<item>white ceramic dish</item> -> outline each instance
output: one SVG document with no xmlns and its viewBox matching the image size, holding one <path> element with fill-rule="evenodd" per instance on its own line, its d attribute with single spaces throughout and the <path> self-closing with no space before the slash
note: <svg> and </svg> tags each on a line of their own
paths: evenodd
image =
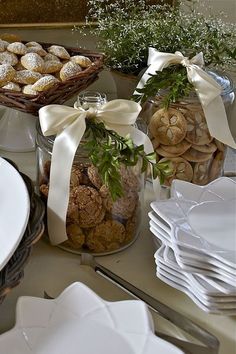
<svg viewBox="0 0 236 354">
<path fill-rule="evenodd" d="M 151 317 L 146 305 L 142 301 L 134 300 L 115 302 L 107 302 L 102 299 L 86 286 L 81 283 L 74 283 L 62 292 L 60 296 L 54 300 L 47 300 L 38 298 L 26 297 L 20 297 L 17 304 L 16 323 L 14 329 L 0 335 L 0 345 L 1 351 L 5 354 L 75 354 L 90 354 L 94 353 L 99 354 L 134 354 L 138 353 L 143 354 L 183 354 L 182 350 L 154 335 L 153 325 Z"/>
<path fill-rule="evenodd" d="M 236 283 L 236 277 L 235 268 L 231 267 L 218 259 L 208 255 L 206 253 L 202 253 L 197 250 L 193 250 L 185 246 L 181 246 L 174 242 L 171 238 L 170 231 L 169 233 L 162 227 L 159 219 L 156 219 L 154 212 L 149 212 L 150 221 L 149 223 L 151 228 L 155 230 L 154 233 L 158 239 L 165 244 L 173 249 L 178 259 L 179 266 L 184 270 L 189 271 L 197 272 L 201 272 L 204 270 L 208 270 L 216 272 L 227 278 L 231 278 L 231 282 Z"/>
<path fill-rule="evenodd" d="M 19 172 L 7 161 L 0 157 L 0 270 L 4 267 L 13 254 L 19 244 L 27 226 L 30 209 L 30 203 L 27 188 Z"/>
<path fill-rule="evenodd" d="M 202 253 L 217 259 L 236 269 L 236 242 L 234 249 L 225 249 L 223 245 L 223 240 L 224 230 L 227 225 L 225 225 L 223 219 L 222 221 L 220 230 L 217 234 L 219 235 L 220 239 L 215 243 L 207 241 L 205 237 L 203 238 L 201 233 L 200 235 L 194 231 L 189 223 L 188 216 L 189 213 L 192 208 L 201 204 L 194 201 L 177 199 L 169 199 L 151 203 L 151 207 L 158 215 L 168 223 L 171 229 L 171 237 L 173 242 L 179 246 L 188 247 L 188 248 Z M 228 244 L 234 245 L 235 233 L 231 231 L 231 240 Z M 223 209 L 226 204 L 223 200 L 221 206 L 217 209 L 221 209 L 223 215 Z M 199 218 L 198 220 L 199 224 L 201 221 Z"/>
<path fill-rule="evenodd" d="M 236 296 L 208 296 L 198 291 L 199 284 L 195 285 L 193 281 L 187 277 L 187 274 L 176 268 L 178 267 L 171 265 L 170 266 L 166 263 L 166 259 L 165 257 L 166 253 L 169 253 L 170 249 L 164 245 L 156 252 L 155 257 L 157 268 L 157 276 L 159 277 L 168 284 L 175 288 L 184 292 L 201 308 L 205 311 L 212 313 L 220 313 L 225 314 L 231 315 L 236 313 Z"/>
<path fill-rule="evenodd" d="M 172 198 L 179 199 L 192 200 L 198 202 L 198 203 L 206 201 L 218 201 L 225 200 L 236 199 L 236 182 L 228 177 L 221 177 L 204 186 L 200 186 L 187 182 L 175 179 L 172 183 L 171 187 L 170 194 Z"/>
</svg>

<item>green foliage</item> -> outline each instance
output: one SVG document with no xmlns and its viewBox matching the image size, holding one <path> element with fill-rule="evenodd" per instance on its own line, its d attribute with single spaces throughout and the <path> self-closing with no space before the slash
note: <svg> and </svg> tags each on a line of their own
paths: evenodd
<svg viewBox="0 0 236 354">
<path fill-rule="evenodd" d="M 132 140 L 129 136 L 125 137 L 122 137 L 113 130 L 107 130 L 102 122 L 98 123 L 91 119 L 87 121 L 86 135 L 87 141 L 85 146 L 91 161 L 97 168 L 103 182 L 109 189 L 113 200 L 123 195 L 123 191 L 121 183 L 120 169 L 120 165 L 123 164 L 126 166 L 135 166 L 140 160 L 142 164 L 141 172 L 147 171 L 149 165 L 151 165 L 153 178 L 159 177 L 161 183 L 163 183 L 165 177 L 171 173 L 170 167 L 168 162 L 160 163 L 156 163 L 156 158 L 155 153 L 145 154 L 143 145 L 135 146 Z"/>
<path fill-rule="evenodd" d="M 145 102 L 148 98 L 156 95 L 159 90 L 164 90 L 164 93 L 162 102 L 162 106 L 167 109 L 171 103 L 177 102 L 180 99 L 188 96 L 193 89 L 193 86 L 188 80 L 186 68 L 181 65 L 172 65 L 158 72 L 154 75 L 150 75 L 150 77 L 147 81 L 145 85 L 142 89 L 137 89 L 138 94 L 133 96 L 133 100 L 139 102 L 141 99 L 141 103 Z"/>
<path fill-rule="evenodd" d="M 202 4 L 198 1 L 188 2 L 184 0 L 176 2 L 175 8 L 165 4 L 159 5 L 148 5 L 145 0 L 116 0 L 112 1 L 108 0 L 88 0 L 89 14 L 87 20 L 87 24 L 96 23 L 98 27 L 91 27 L 94 34 L 98 36 L 98 48 L 106 54 L 106 62 L 107 66 L 125 72 L 137 74 L 146 66 L 148 54 L 148 47 L 153 47 L 160 51 L 173 53 L 176 51 L 180 51 L 186 56 L 190 57 L 201 51 L 203 52 L 206 65 L 218 65 L 225 67 L 235 65 L 236 61 L 235 55 L 236 53 L 236 25 L 222 21 L 219 16 L 206 16 L 205 12 L 201 13 L 196 10 L 196 4 Z"/>
</svg>

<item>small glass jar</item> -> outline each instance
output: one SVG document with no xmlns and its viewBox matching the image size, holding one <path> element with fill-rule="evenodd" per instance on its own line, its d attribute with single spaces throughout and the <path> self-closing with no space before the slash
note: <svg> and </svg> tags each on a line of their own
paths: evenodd
<svg viewBox="0 0 236 354">
<path fill-rule="evenodd" d="M 138 236 L 140 231 L 141 219 L 141 213 L 143 200 L 144 178 L 139 163 L 131 168 L 121 164 L 120 172 L 123 191 L 123 196 L 113 201 L 110 194 L 108 187 L 106 187 L 98 173 L 96 166 L 92 165 L 87 150 L 83 147 L 88 140 L 82 139 L 75 155 L 71 172 L 69 206 L 68 205 L 66 225 L 68 240 L 58 246 L 74 253 L 82 253 L 86 252 L 99 255 L 109 254 L 123 249 L 131 245 Z M 43 136 L 39 125 L 38 124 L 36 141 L 37 147 L 37 164 L 38 168 L 37 177 L 38 190 L 42 198 L 47 201 L 50 179 L 50 168 L 52 149 L 55 136 L 45 137 Z M 78 96 L 77 105 L 86 110 L 92 107 L 98 107 L 106 102 L 106 96 L 97 92 L 86 91 Z"/>
<path fill-rule="evenodd" d="M 155 97 L 151 97 L 143 106 L 142 111 L 140 115 L 146 123 L 148 127 L 148 134 L 152 142 L 158 161 L 171 161 L 173 172 L 170 176 L 166 177 L 163 186 L 170 187 L 173 179 L 179 179 L 199 185 L 205 185 L 223 174 L 223 169 L 226 152 L 226 146 L 222 143 L 210 135 L 202 107 L 197 95 L 193 92 L 190 96 L 171 104 L 167 111 L 161 105 L 162 99 L 168 91 L 163 89 Z M 208 74 L 214 78 L 222 87 L 222 92 L 221 96 L 223 100 L 228 120 L 230 120 L 235 96 L 233 84 L 232 80 L 225 74 L 214 71 L 208 71 Z"/>
</svg>

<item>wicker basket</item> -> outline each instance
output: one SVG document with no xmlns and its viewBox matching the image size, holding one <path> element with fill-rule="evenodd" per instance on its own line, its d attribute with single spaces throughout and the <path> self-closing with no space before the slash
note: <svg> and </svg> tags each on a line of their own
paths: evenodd
<svg viewBox="0 0 236 354">
<path fill-rule="evenodd" d="M 20 92 L 13 91 L 0 88 L 0 105 L 5 106 L 35 115 L 37 115 L 39 109 L 43 106 L 50 104 L 63 104 L 67 100 L 76 94 L 85 89 L 97 79 L 98 79 L 98 74 L 103 68 L 103 63 L 104 55 L 100 53 L 95 53 L 91 51 L 79 48 L 68 47 L 64 46 L 71 56 L 74 55 L 83 55 L 89 58 L 93 63 L 90 67 L 86 68 L 77 75 L 64 82 L 57 82 L 51 89 L 41 92 L 37 95 L 27 95 Z M 46 43 L 38 42 L 43 46 L 44 50 L 54 44 L 51 43 Z"/>
<path fill-rule="evenodd" d="M 24 268 L 30 255 L 32 247 L 40 238 L 44 231 L 44 222 L 43 222 L 45 207 L 44 209 L 44 204 L 39 197 L 39 196 L 34 193 L 34 189 L 30 178 L 25 175 L 21 173 L 21 175 L 25 182 L 29 193 L 30 199 L 30 212 L 29 221 L 27 227 L 20 243 L 16 250 L 8 262 L 0 272 L 0 304 L 1 304 L 8 292 L 13 288 L 18 285 L 24 275 Z M 10 160 L 7 161 L 11 163 L 16 167 Z"/>
</svg>

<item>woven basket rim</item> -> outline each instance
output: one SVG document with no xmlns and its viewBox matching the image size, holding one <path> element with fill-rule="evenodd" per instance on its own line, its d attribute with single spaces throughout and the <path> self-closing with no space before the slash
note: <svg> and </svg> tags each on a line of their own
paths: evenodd
<svg viewBox="0 0 236 354">
<path fill-rule="evenodd" d="M 8 159 L 5 159 L 10 163 L 16 168 L 22 177 L 26 185 L 29 194 L 30 200 L 30 215 L 28 223 L 24 234 L 19 245 L 7 263 L 0 272 L 0 305 L 4 299 L 9 292 L 13 288 L 19 284 L 24 275 L 24 268 L 30 256 L 33 245 L 40 239 L 44 231 L 44 218 L 45 208 L 44 204 L 41 199 L 34 191 L 33 183 L 30 178 L 26 175 L 20 172 L 14 162 Z"/>
</svg>

